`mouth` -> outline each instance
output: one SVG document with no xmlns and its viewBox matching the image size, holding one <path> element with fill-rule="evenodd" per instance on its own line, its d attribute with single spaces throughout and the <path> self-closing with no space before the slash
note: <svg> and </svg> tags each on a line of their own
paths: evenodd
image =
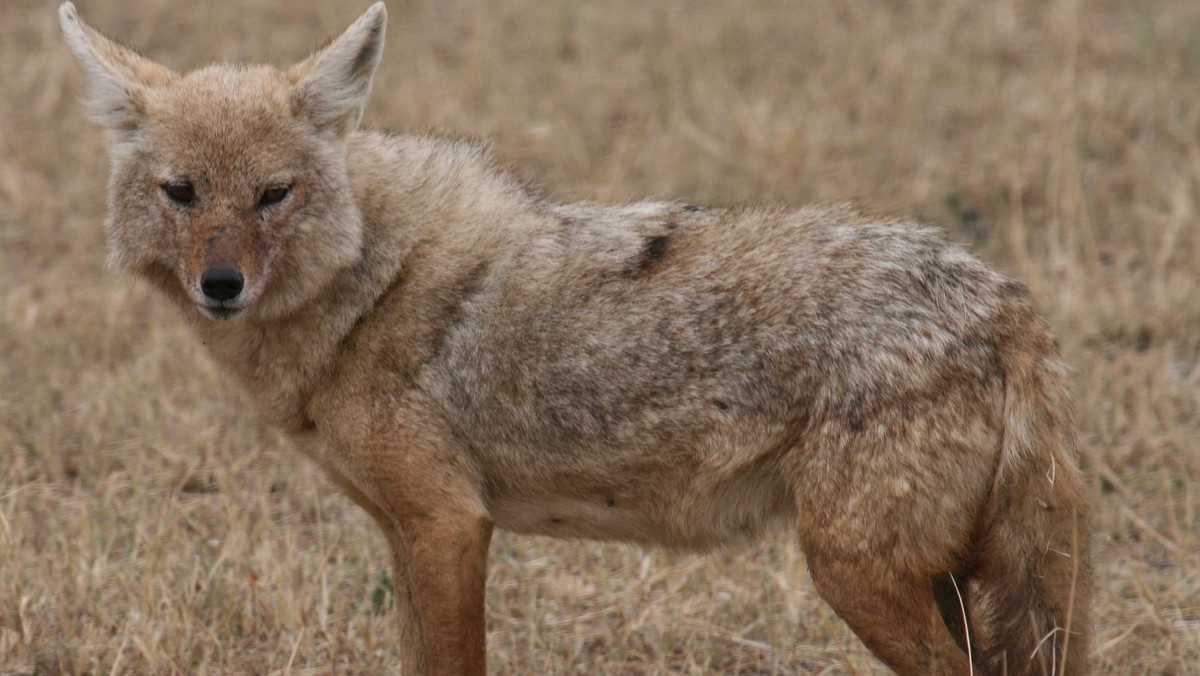
<svg viewBox="0 0 1200 676">
<path fill-rule="evenodd" d="M 199 308 L 205 315 L 213 319 L 222 320 L 227 320 L 232 318 L 241 312 L 242 308 L 222 306 L 206 306 L 200 305 Z"/>
</svg>

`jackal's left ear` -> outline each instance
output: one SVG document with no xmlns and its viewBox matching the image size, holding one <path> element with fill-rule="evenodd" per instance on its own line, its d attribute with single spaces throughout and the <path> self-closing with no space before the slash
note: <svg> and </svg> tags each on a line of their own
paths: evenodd
<svg viewBox="0 0 1200 676">
<path fill-rule="evenodd" d="M 72 2 L 63 2 L 58 11 L 61 29 L 68 46 L 87 71 L 90 92 L 85 100 L 91 118 L 115 131 L 127 131 L 135 129 L 144 116 L 145 93 L 150 88 L 168 83 L 177 77 L 174 72 L 137 54 L 132 50 L 105 37 L 82 21 Z"/>
<path fill-rule="evenodd" d="M 341 136 L 356 128 L 361 119 L 370 92 L 373 76 L 382 54 L 387 16 L 384 2 L 376 2 L 340 36 L 328 45 L 290 70 L 288 75 L 296 85 L 293 101 L 296 112 L 312 121 L 318 128 L 331 131 Z"/>
</svg>

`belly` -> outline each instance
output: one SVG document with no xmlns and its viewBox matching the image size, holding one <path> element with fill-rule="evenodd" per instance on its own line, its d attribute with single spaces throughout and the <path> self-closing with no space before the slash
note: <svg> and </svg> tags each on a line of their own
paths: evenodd
<svg viewBox="0 0 1200 676">
<path fill-rule="evenodd" d="M 794 498 L 772 465 L 749 467 L 728 477 L 698 469 L 615 478 L 607 488 L 597 488 L 594 478 L 563 475 L 548 478 L 537 487 L 495 489 L 487 498 L 488 508 L 498 527 L 519 533 L 563 537 L 620 541 L 682 549 L 701 550 L 757 537 L 774 526 L 795 521 Z"/>
</svg>

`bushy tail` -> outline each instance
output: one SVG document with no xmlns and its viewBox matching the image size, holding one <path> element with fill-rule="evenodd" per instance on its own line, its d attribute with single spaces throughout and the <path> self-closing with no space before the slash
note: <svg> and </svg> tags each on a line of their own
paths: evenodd
<svg viewBox="0 0 1200 676">
<path fill-rule="evenodd" d="M 1001 455 L 976 565 L 971 574 L 972 592 L 981 626 L 988 670 L 997 674 L 1032 674 L 1077 675 L 1089 672 L 1090 606 L 1091 576 L 1086 491 L 1078 465 L 1077 438 L 1063 364 L 1059 361 L 1049 328 L 1023 303 L 1012 312 L 1019 320 L 1000 348 L 1005 375 L 1004 430 Z"/>
</svg>

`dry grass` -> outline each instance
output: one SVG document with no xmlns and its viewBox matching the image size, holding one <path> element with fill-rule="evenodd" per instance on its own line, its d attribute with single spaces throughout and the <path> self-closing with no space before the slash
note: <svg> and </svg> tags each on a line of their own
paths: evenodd
<svg viewBox="0 0 1200 676">
<path fill-rule="evenodd" d="M 446 128 L 494 138 L 500 151 L 568 199 L 679 197 L 702 202 L 855 200 L 877 212 L 917 214 L 1029 281 L 1072 363 L 1095 511 L 1097 573 L 1095 654 L 1099 673 L 1195 673 L 1200 667 L 1200 128 L 1200 5 L 1193 0 L 1063 0 L 824 2 L 432 0 L 392 3 L 392 29 L 368 121 L 393 129 Z M 369 522 L 275 434 L 253 419 L 169 310 L 141 286 L 105 273 L 102 232 L 104 159 L 101 134 L 85 122 L 74 99 L 81 77 L 59 40 L 50 2 L 0 1 L 0 661 L 0 673 L 385 673 L 397 655 L 384 548 Z M 796 546 L 783 534 L 757 548 L 693 558 L 616 546 L 499 536 L 493 547 L 488 620 L 494 673 L 869 673 L 881 669 L 813 593 Z M 80 0 L 86 18 L 176 68 L 222 58 L 291 62 L 352 19 L 364 3 Z"/>
</svg>

